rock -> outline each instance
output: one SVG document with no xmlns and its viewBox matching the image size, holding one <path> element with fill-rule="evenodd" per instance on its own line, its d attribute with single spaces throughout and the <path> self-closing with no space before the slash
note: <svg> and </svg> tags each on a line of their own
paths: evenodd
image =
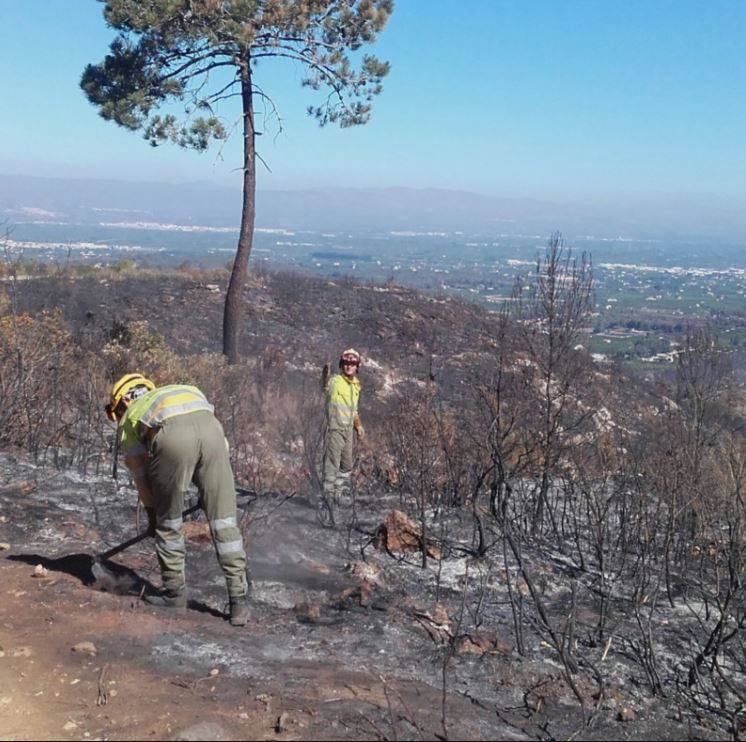
<svg viewBox="0 0 746 742">
<path fill-rule="evenodd" d="M 284 732 L 288 730 L 288 725 L 290 718 L 288 713 L 284 711 L 280 715 L 277 720 L 275 726 L 275 732 L 280 733 Z"/>
<path fill-rule="evenodd" d="M 445 607 L 441 603 L 436 603 L 433 610 L 431 614 L 433 620 L 436 624 L 443 625 L 450 625 L 450 618 L 448 613 Z"/>
<path fill-rule="evenodd" d="M 85 654 L 92 656 L 96 656 L 97 652 L 97 648 L 92 642 L 88 641 L 83 641 L 78 643 L 71 647 L 71 651 L 78 653 Z"/>
<path fill-rule="evenodd" d="M 0 697 L 0 706 L 6 706 L 11 704 L 12 702 L 12 697 Z"/>
<path fill-rule="evenodd" d="M 627 706 L 623 706 L 620 710 L 618 714 L 618 719 L 623 722 L 633 722 L 636 718 L 636 714 L 633 709 Z"/>
<path fill-rule="evenodd" d="M 374 600 L 374 595 L 377 588 L 375 584 L 366 581 L 362 581 L 359 586 L 348 587 L 341 592 L 339 597 L 335 603 L 335 607 L 339 610 L 350 610 L 353 605 L 358 605 L 366 609 L 371 608 L 379 610 L 388 610 L 388 607 L 383 599 Z"/>
<path fill-rule="evenodd" d="M 5 551 L 10 549 L 10 544 L 6 542 L 0 542 L 0 551 Z"/>
<path fill-rule="evenodd" d="M 329 574 L 330 570 L 328 566 L 321 563 L 317 561 L 310 559 L 304 559 L 299 563 L 311 571 L 320 574 Z"/>
<path fill-rule="evenodd" d="M 12 652 L 12 657 L 20 657 L 25 658 L 33 656 L 33 651 L 30 647 L 26 646 L 20 646 L 15 648 Z"/>
<path fill-rule="evenodd" d="M 373 596 L 374 586 L 372 583 L 365 580 L 362 580 L 360 588 L 360 606 L 367 607 L 371 605 Z"/>
<path fill-rule="evenodd" d="M 440 604 L 435 604 L 432 610 L 423 610 L 415 608 L 413 612 L 415 618 L 419 624 L 428 634 L 433 641 L 438 644 L 445 644 L 452 638 L 452 626 L 449 615 L 444 607 Z"/>
<path fill-rule="evenodd" d="M 210 676 L 214 677 L 218 675 L 219 675 L 220 671 L 219 668 L 212 668 L 209 673 Z"/>
<path fill-rule="evenodd" d="M 353 562 L 345 565 L 345 572 L 360 580 L 370 582 L 368 583 L 381 584 L 380 569 L 372 564 L 361 562 Z"/>
<path fill-rule="evenodd" d="M 482 655 L 486 653 L 491 653 L 510 654 L 513 649 L 513 644 L 497 633 L 476 633 L 463 635 L 458 640 L 456 646 L 457 653 L 461 655 L 468 654 Z"/>
<path fill-rule="evenodd" d="M 340 594 L 339 603 L 343 603 L 349 599 L 355 598 L 360 596 L 360 587 L 348 587 L 343 590 Z"/>
<path fill-rule="evenodd" d="M 65 731 L 70 732 L 77 729 L 79 727 L 78 726 L 75 722 L 71 721 L 67 721 L 63 727 L 64 732 Z"/>
<path fill-rule="evenodd" d="M 48 576 L 49 570 L 42 565 L 41 564 L 37 564 L 31 577 L 38 578 L 44 578 Z"/>
<path fill-rule="evenodd" d="M 211 536 L 208 522 L 188 521 L 183 524 L 183 534 L 186 539 L 197 542 L 206 543 L 211 541 Z"/>
<path fill-rule="evenodd" d="M 375 545 L 377 549 L 392 552 L 406 552 L 421 551 L 423 547 L 422 531 L 421 527 L 400 510 L 393 509 L 379 527 L 377 534 Z M 424 548 L 428 556 L 438 560 L 442 559 L 442 551 L 428 538 Z"/>
<path fill-rule="evenodd" d="M 204 740 L 227 740 L 233 737 L 220 725 L 214 722 L 200 722 L 175 733 L 171 739 L 180 742 L 200 742 Z"/>
<path fill-rule="evenodd" d="M 295 604 L 293 609 L 299 622 L 306 623 L 317 623 L 321 617 L 321 606 L 317 603 L 310 603 L 300 602 Z"/>
</svg>

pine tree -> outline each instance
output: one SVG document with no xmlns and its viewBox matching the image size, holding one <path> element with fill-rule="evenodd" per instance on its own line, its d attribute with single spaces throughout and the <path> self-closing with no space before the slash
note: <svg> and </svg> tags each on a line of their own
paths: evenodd
<svg viewBox="0 0 746 742">
<path fill-rule="evenodd" d="M 272 99 L 255 81 L 257 62 L 267 58 L 284 58 L 301 64 L 305 74 L 302 84 L 315 90 L 329 90 L 323 104 L 307 108 L 322 126 L 333 122 L 343 127 L 364 124 L 370 117 L 373 97 L 379 93 L 390 65 L 368 54 L 356 54 L 357 66 L 350 54 L 375 41 L 393 9 L 393 0 L 105 0 L 104 15 L 107 24 L 119 32 L 103 62 L 85 68 L 80 85 L 102 117 L 129 129 L 139 130 L 154 147 L 166 141 L 200 151 L 230 136 L 231 130 L 218 115 L 218 108 L 236 98 L 241 102 L 243 141 L 243 205 L 239 240 L 225 302 L 222 348 L 230 363 L 238 360 L 238 331 L 254 228 L 257 153 L 256 146 L 255 100 L 260 99 L 269 110 L 276 112 Z"/>
</svg>

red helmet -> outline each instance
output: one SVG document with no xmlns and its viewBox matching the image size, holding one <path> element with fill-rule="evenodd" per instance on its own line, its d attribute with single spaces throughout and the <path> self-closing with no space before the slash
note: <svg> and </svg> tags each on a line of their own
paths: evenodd
<svg viewBox="0 0 746 742">
<path fill-rule="evenodd" d="M 352 348 L 346 350 L 341 354 L 339 362 L 340 367 L 345 364 L 353 364 L 360 367 L 361 361 L 361 357 L 359 352 Z"/>
</svg>

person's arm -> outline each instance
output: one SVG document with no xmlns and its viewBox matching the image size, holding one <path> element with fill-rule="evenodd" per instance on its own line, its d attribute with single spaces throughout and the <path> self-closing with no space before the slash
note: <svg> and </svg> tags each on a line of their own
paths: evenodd
<svg viewBox="0 0 746 742">
<path fill-rule="evenodd" d="M 131 453 L 125 456 L 124 462 L 128 469 L 137 489 L 140 501 L 147 508 L 155 507 L 147 469 L 149 457 L 147 451 Z"/>
<path fill-rule="evenodd" d="M 359 414 L 355 413 L 353 420 L 353 426 L 356 432 L 358 439 L 362 441 L 365 436 L 365 430 L 362 424 Z"/>
<path fill-rule="evenodd" d="M 136 422 L 126 415 L 120 424 L 120 449 L 124 456 L 124 462 L 138 491 L 139 499 L 146 508 L 152 508 L 154 504 L 153 497 L 148 475 L 148 468 L 149 456 L 147 448 L 140 440 L 135 431 Z"/>
<path fill-rule="evenodd" d="M 333 375 L 327 379 L 325 386 L 325 411 L 327 420 L 329 420 L 333 414 L 332 405 L 332 400 L 334 395 L 335 381 L 335 376 Z"/>
<path fill-rule="evenodd" d="M 357 435 L 358 440 L 362 441 L 365 436 L 365 430 L 362 424 L 359 413 L 357 407 L 359 403 L 360 385 L 357 379 L 358 396 L 357 401 L 355 405 L 355 411 L 353 417 L 353 426 Z"/>
</svg>

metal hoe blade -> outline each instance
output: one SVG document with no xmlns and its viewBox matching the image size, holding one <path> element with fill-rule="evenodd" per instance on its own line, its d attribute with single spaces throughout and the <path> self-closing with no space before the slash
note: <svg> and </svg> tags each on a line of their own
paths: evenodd
<svg viewBox="0 0 746 742">
<path fill-rule="evenodd" d="M 122 543 L 94 556 L 91 568 L 92 575 L 102 588 L 115 592 L 126 592 L 132 585 L 128 584 L 133 581 L 128 576 L 123 577 L 116 574 L 104 564 L 105 561 L 147 538 L 149 534 L 145 532 L 137 535 Z M 202 508 L 199 503 L 183 511 L 182 519 Z M 123 582 L 127 582 L 126 586 Z"/>
</svg>

